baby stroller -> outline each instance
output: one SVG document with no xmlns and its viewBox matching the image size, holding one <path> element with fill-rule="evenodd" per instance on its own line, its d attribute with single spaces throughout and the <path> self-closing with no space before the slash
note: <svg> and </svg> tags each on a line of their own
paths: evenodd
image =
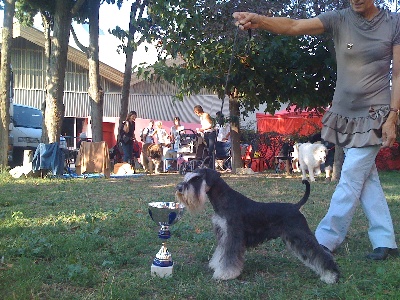
<svg viewBox="0 0 400 300">
<path fill-rule="evenodd" d="M 121 163 L 123 162 L 123 153 L 122 146 L 118 142 L 113 148 L 109 149 L 109 157 L 111 161 L 112 164 Z M 130 162 L 133 168 L 138 168 L 136 167 L 142 168 L 138 160 L 140 158 L 142 145 L 141 147 L 141 145 L 138 141 L 134 140 L 133 145 L 133 149 L 131 162 Z"/>
<path fill-rule="evenodd" d="M 231 143 L 229 142 L 216 142 L 216 146 L 215 159 L 216 169 L 218 169 L 222 171 L 226 171 L 231 169 Z"/>
<path fill-rule="evenodd" d="M 180 146 L 177 151 L 177 167 L 180 175 L 184 175 L 188 172 L 191 172 L 195 169 L 199 167 L 203 167 L 207 160 L 208 154 L 204 140 L 202 136 L 191 129 L 185 129 L 180 132 Z"/>
<path fill-rule="evenodd" d="M 123 150 L 122 152 L 122 147 L 119 146 L 118 143 L 115 145 L 110 149 L 109 150 L 109 157 L 113 165 L 114 164 L 122 162 L 122 156 Z"/>
</svg>

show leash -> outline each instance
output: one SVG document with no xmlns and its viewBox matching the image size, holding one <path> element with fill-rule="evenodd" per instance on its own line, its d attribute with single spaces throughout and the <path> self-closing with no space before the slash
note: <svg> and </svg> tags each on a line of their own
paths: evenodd
<svg viewBox="0 0 400 300">
<path fill-rule="evenodd" d="M 232 69 L 233 61 L 235 54 L 235 50 L 237 42 L 237 38 L 239 30 L 239 26 L 236 26 L 236 30 L 233 43 L 231 56 L 227 74 L 226 79 L 224 90 L 224 96 L 222 100 L 221 108 L 221 112 L 222 114 L 224 103 L 225 98 L 228 94 L 228 86 L 231 69 Z M 248 29 L 248 33 L 249 39 L 250 40 L 252 35 L 251 30 L 252 29 Z M 249 48 L 247 48 L 246 52 L 247 52 Z"/>
</svg>

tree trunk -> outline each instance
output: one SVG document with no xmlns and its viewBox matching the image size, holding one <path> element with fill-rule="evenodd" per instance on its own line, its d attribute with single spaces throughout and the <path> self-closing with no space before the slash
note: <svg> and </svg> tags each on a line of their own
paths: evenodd
<svg viewBox="0 0 400 300">
<path fill-rule="evenodd" d="M 67 62 L 67 56 L 69 37 L 72 19 L 71 8 L 66 4 L 64 0 L 56 0 L 56 8 L 54 16 L 54 24 L 53 37 L 51 41 L 51 47 L 50 64 L 49 68 L 50 78 L 46 93 L 45 122 L 48 139 L 48 143 L 59 142 L 64 113 L 65 109 L 63 101 L 64 85 L 65 73 Z"/>
<path fill-rule="evenodd" d="M 100 84 L 99 55 L 99 16 L 100 0 L 93 0 L 89 2 L 89 41 L 90 39 L 88 50 L 89 76 L 89 84 L 90 84 L 88 93 L 89 95 L 91 110 L 91 118 L 92 140 L 95 142 L 99 142 L 103 140 L 103 114 L 104 92 Z"/>
<path fill-rule="evenodd" d="M 50 83 L 50 65 L 51 43 L 51 36 L 50 31 L 51 33 L 50 22 L 50 17 L 46 15 L 46 12 L 41 12 L 42 22 L 44 29 L 44 35 L 45 39 L 44 46 L 45 66 L 44 66 L 46 71 L 45 76 L 45 86 L 46 94 Z M 43 116 L 42 127 L 42 136 L 41 141 L 44 143 L 48 143 L 49 141 L 46 124 L 46 113 L 45 115 L 46 107 L 46 98 L 43 100 L 41 108 Z"/>
<path fill-rule="evenodd" d="M 339 181 L 343 163 L 344 161 L 344 153 L 343 148 L 337 145 L 335 147 L 335 151 L 333 168 L 332 177 L 332 181 Z"/>
<path fill-rule="evenodd" d="M 240 115 L 238 98 L 235 93 L 230 95 L 229 100 L 229 107 L 231 123 L 231 144 L 232 166 L 232 172 L 236 172 L 236 169 L 243 167 L 243 163 L 241 158 L 240 139 L 240 126 L 239 121 Z"/>
<path fill-rule="evenodd" d="M 15 12 L 15 0 L 4 0 L 4 14 L 2 34 L 1 59 L 0 82 L 0 120 L 1 124 L 0 129 L 0 171 L 7 169 L 8 159 L 9 131 L 10 117 L 9 113 L 11 92 L 10 88 L 11 76 L 11 50 L 10 52 L 13 35 L 13 19 Z"/>
<path fill-rule="evenodd" d="M 127 39 L 127 44 L 125 48 L 125 54 L 126 58 L 123 83 L 122 90 L 121 104 L 119 118 L 119 122 L 118 139 L 120 138 L 119 133 L 122 127 L 122 123 L 125 119 L 128 113 L 128 109 L 130 90 L 130 85 L 132 73 L 133 46 L 131 46 L 134 36 L 136 30 L 133 24 L 133 22 L 135 15 L 137 6 L 133 2 L 131 6 L 129 29 L 129 33 Z"/>
</svg>

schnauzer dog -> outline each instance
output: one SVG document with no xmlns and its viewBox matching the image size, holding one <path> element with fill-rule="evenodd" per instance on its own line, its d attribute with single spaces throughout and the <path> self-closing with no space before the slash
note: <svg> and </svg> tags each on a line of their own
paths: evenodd
<svg viewBox="0 0 400 300">
<path fill-rule="evenodd" d="M 157 144 L 149 143 L 145 143 L 142 148 L 142 160 L 141 162 L 146 172 L 147 172 L 151 174 L 155 171 L 155 174 L 159 174 L 159 167 L 162 161 L 162 157 L 163 155 L 162 150 L 162 146 Z"/>
<path fill-rule="evenodd" d="M 337 283 L 339 276 L 339 269 L 333 258 L 332 254 L 325 250 L 320 245 L 311 231 L 304 216 L 299 210 L 306 202 L 310 193 L 310 185 L 308 181 L 302 181 L 307 186 L 304 196 L 297 204 L 285 203 L 262 203 L 254 201 L 234 190 L 221 178 L 219 173 L 211 169 L 203 168 L 186 174 L 183 181 L 176 186 L 176 199 L 185 205 L 190 212 L 196 212 L 202 210 L 207 200 L 211 202 L 215 214 L 212 218 L 213 227 L 217 240 L 217 246 L 208 266 L 215 271 L 212 278 L 222 280 L 234 279 L 241 274 L 244 264 L 244 255 L 246 247 L 254 247 L 264 241 L 281 237 L 287 249 L 291 252 L 307 266 L 320 276 L 321 280 L 329 284 Z"/>
</svg>

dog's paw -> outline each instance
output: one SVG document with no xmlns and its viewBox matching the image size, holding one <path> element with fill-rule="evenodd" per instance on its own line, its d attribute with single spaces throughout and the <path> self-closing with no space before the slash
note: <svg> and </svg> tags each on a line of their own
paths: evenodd
<svg viewBox="0 0 400 300">
<path fill-rule="evenodd" d="M 334 284 L 338 282 L 340 276 L 338 272 L 330 271 L 325 271 L 323 275 L 321 275 L 320 280 L 328 284 Z"/>
<path fill-rule="evenodd" d="M 225 270 L 216 269 L 213 275 L 213 279 L 218 280 L 229 280 L 237 278 L 241 273 L 241 270 L 233 269 L 223 269 Z"/>
</svg>

